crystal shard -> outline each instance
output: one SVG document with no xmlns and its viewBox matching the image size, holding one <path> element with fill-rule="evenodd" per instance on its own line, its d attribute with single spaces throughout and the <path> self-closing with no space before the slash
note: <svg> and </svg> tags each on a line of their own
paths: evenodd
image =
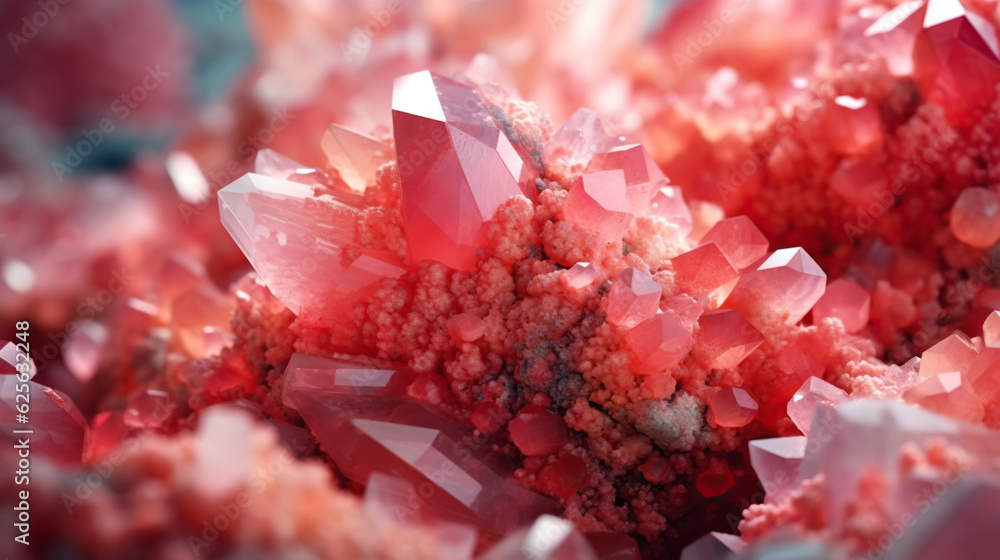
<svg viewBox="0 0 1000 560">
<path fill-rule="evenodd" d="M 720 220 L 701 238 L 698 245 L 704 245 L 714 242 L 739 270 L 743 270 L 766 256 L 769 244 L 766 238 L 747 216 L 742 215 Z"/>
<path fill-rule="evenodd" d="M 726 302 L 724 307 L 737 309 L 746 317 L 753 317 L 760 313 L 768 313 L 783 317 L 788 324 L 794 324 L 801 320 L 824 293 L 826 282 L 826 275 L 811 257 L 801 248 L 789 248 L 775 251 L 756 269 L 744 273 Z"/>
<path fill-rule="evenodd" d="M 511 440 L 520 451 L 528 456 L 547 456 L 558 452 L 568 441 L 566 424 L 561 416 L 535 405 L 528 405 L 521 410 L 508 426 Z"/>
<path fill-rule="evenodd" d="M 482 337 L 486 329 L 486 323 L 482 319 L 471 313 L 466 312 L 454 316 L 448 319 L 447 326 L 450 335 L 456 343 L 473 342 Z"/>
<path fill-rule="evenodd" d="M 681 290 L 693 296 L 707 298 L 710 308 L 718 307 L 729 295 L 739 279 L 739 270 L 716 243 L 709 242 L 677 256 L 672 259 L 676 280 Z"/>
<path fill-rule="evenodd" d="M 271 292 L 297 315 L 307 311 L 317 313 L 343 311 L 343 305 L 355 303 L 375 290 L 384 279 L 401 277 L 405 271 L 393 255 L 363 250 L 355 244 L 356 209 L 327 195 L 313 197 L 313 189 L 305 185 L 253 174 L 247 174 L 218 192 L 222 222 Z"/>
<path fill-rule="evenodd" d="M 996 346 L 1000 345 L 1000 311 L 993 310 L 987 317 L 983 324 L 983 339 L 986 346 Z"/>
<path fill-rule="evenodd" d="M 942 107 L 951 121 L 957 124 L 969 123 L 996 95 L 994 87 L 1000 80 L 1000 52 L 996 30 L 990 21 L 965 8 L 959 0 L 929 0 L 924 8 L 923 29 L 916 37 L 913 53 L 913 79 L 925 99 Z"/>
<path fill-rule="evenodd" d="M 537 480 L 544 491 L 560 499 L 567 499 L 575 495 L 587 483 L 589 476 L 585 461 L 574 454 L 565 454 L 552 463 L 544 467 L 537 476 Z"/>
<path fill-rule="evenodd" d="M 984 408 L 971 385 L 961 372 L 956 371 L 937 374 L 923 381 L 904 393 L 903 397 L 906 401 L 950 417 L 974 423 L 982 420 L 984 415 Z"/>
<path fill-rule="evenodd" d="M 950 217 L 950 228 L 955 237 L 967 245 L 978 248 L 988 248 L 995 244 L 1000 238 L 1000 200 L 992 190 L 979 187 L 968 187 L 961 192 L 952 207 Z"/>
<path fill-rule="evenodd" d="M 626 193 L 625 177 L 622 170 L 613 170 L 590 173 L 579 177 L 571 185 L 569 194 L 563 207 L 563 213 L 566 220 L 596 232 L 602 240 L 609 243 L 621 240 L 627 231 L 632 220 L 633 216 Z"/>
<path fill-rule="evenodd" d="M 847 332 L 852 333 L 859 332 L 867 326 L 869 318 L 871 298 L 868 290 L 849 280 L 838 279 L 828 285 L 823 295 L 814 306 L 812 310 L 814 325 L 825 318 L 834 318 L 840 320 Z"/>
<path fill-rule="evenodd" d="M 696 488 L 700 494 L 706 498 L 712 498 L 724 495 L 727 492 L 735 485 L 735 479 L 731 471 L 725 463 L 717 463 L 712 465 L 706 470 L 699 474 L 696 480 Z"/>
<path fill-rule="evenodd" d="M 989 346 L 983 349 L 967 368 L 967 378 L 971 383 L 976 394 L 984 404 L 991 404 L 1000 401 L 1000 347 Z"/>
<path fill-rule="evenodd" d="M 254 173 L 277 179 L 299 183 L 315 187 L 324 185 L 326 174 L 320 170 L 306 166 L 271 149 L 262 149 L 256 153 L 254 168 Z"/>
<path fill-rule="evenodd" d="M 619 170 L 624 171 L 627 198 L 635 216 L 645 215 L 649 210 L 649 206 L 654 196 L 667 184 L 668 180 L 656 164 L 646 149 L 639 143 L 615 147 L 608 152 L 598 154 L 592 158 L 587 168 L 588 172 Z"/>
<path fill-rule="evenodd" d="M 345 477 L 364 485 L 374 471 L 399 477 L 427 496 L 427 509 L 439 518 L 472 524 L 493 535 L 506 534 L 543 513 L 555 511 L 557 505 L 549 499 L 520 487 L 501 476 L 494 468 L 500 461 L 490 453 L 491 447 L 473 436 L 473 430 L 444 415 L 436 409 L 408 395 L 406 370 L 375 370 L 362 364 L 354 365 L 295 355 L 286 370 L 283 392 L 285 404 L 298 411 Z"/>
<path fill-rule="evenodd" d="M 768 502 L 781 501 L 796 485 L 799 478 L 799 474 L 806 447 L 806 437 L 802 436 L 754 440 L 749 442 L 749 452 L 751 464 L 761 484 L 765 490 Z"/>
<path fill-rule="evenodd" d="M 638 375 L 650 375 L 668 372 L 687 356 L 692 346 L 691 335 L 675 317 L 668 313 L 659 313 L 644 321 L 627 332 L 622 341 L 632 356 L 632 372 Z"/>
<path fill-rule="evenodd" d="M 971 341 L 963 333 L 953 333 L 922 353 L 919 373 L 921 379 L 927 379 L 940 373 L 955 372 L 969 372 L 970 368 L 978 353 Z"/>
<path fill-rule="evenodd" d="M 610 151 L 613 147 L 624 145 L 624 140 L 614 135 L 609 131 L 596 112 L 591 109 L 581 108 L 574 112 L 568 120 L 552 137 L 546 146 L 543 155 L 544 162 L 550 163 L 557 158 L 564 158 L 567 164 L 587 164 L 595 154 Z"/>
<path fill-rule="evenodd" d="M 709 368 L 718 369 L 727 369 L 736 367 L 765 341 L 764 336 L 735 310 L 724 309 L 704 312 L 698 322 L 700 327 L 697 339 L 691 353 Z"/>
<path fill-rule="evenodd" d="M 354 191 L 363 192 L 368 185 L 374 184 L 378 166 L 384 159 L 387 149 L 383 143 L 374 138 L 354 131 L 336 124 L 332 124 L 323 136 L 321 146 L 329 162 L 338 172 L 347 185 Z"/>
<path fill-rule="evenodd" d="M 597 270 L 595 266 L 589 263 L 584 262 L 580 262 L 575 264 L 563 274 L 564 280 L 569 287 L 574 290 L 581 290 L 593 284 L 597 277 Z"/>
<path fill-rule="evenodd" d="M 622 271 L 619 276 L 613 283 L 608 295 L 607 319 L 610 323 L 628 328 L 632 328 L 656 314 L 661 296 L 662 288 L 650 276 L 635 268 L 631 267 Z"/>
<path fill-rule="evenodd" d="M 758 410 L 758 403 L 744 390 L 740 388 L 725 387 L 718 390 L 709 398 L 708 405 L 711 419 L 720 426 L 730 428 L 738 428 L 748 425 L 755 417 Z"/>
<path fill-rule="evenodd" d="M 498 207 L 511 197 L 521 195 L 536 200 L 538 171 L 532 162 L 524 160 L 494 120 L 477 92 L 469 87 L 453 80 L 425 71 L 396 78 L 393 91 L 392 112 L 397 164 L 401 185 L 403 217 L 412 261 L 435 260 L 457 270 L 474 270 L 477 260 L 477 249 L 483 245 L 485 233 L 484 224 L 492 218 Z"/>
<path fill-rule="evenodd" d="M 795 424 L 804 435 L 808 435 L 816 407 L 818 403 L 835 406 L 848 400 L 848 394 L 841 389 L 817 377 L 810 377 L 796 392 L 787 405 L 787 413 Z"/>
<path fill-rule="evenodd" d="M 865 37 L 870 39 L 866 42 L 873 51 L 885 60 L 891 72 L 897 76 L 909 76 L 913 69 L 913 50 L 917 34 L 922 27 L 923 9 L 924 2 L 920 0 L 916 0 L 902 3 L 875 20 L 864 32 Z"/>
<path fill-rule="evenodd" d="M 746 545 L 739 536 L 715 532 L 711 532 L 705 535 L 684 549 L 681 554 L 681 560 L 724 560 L 736 557 L 738 553 L 743 551 Z"/>
<path fill-rule="evenodd" d="M 478 559 L 480 560 L 599 560 L 595 552 L 584 536 L 572 522 L 550 515 L 542 515 L 529 528 L 521 528 L 507 536 Z"/>
<path fill-rule="evenodd" d="M 693 220 L 691 212 L 684 199 L 681 190 L 676 187 L 664 186 L 655 193 L 650 203 L 649 214 L 663 219 L 677 227 L 679 235 L 686 236 L 691 232 L 693 227 Z"/>
<path fill-rule="evenodd" d="M 0 427 L 3 431 L 6 446 L 17 445 L 18 439 L 30 438 L 30 457 L 43 457 L 74 468 L 81 462 L 88 427 L 85 418 L 70 398 L 62 392 L 29 380 L 22 382 L 19 375 L 0 375 Z M 30 405 L 25 415 L 26 422 L 19 422 L 25 401 Z M 15 430 L 32 430 L 31 434 L 17 434 Z"/>
</svg>

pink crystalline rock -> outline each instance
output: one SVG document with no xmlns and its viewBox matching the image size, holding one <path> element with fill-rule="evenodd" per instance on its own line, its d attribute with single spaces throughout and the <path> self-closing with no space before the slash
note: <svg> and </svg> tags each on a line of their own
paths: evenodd
<svg viewBox="0 0 1000 560">
<path fill-rule="evenodd" d="M 636 268 L 631 267 L 622 271 L 612 284 L 608 296 L 607 320 L 610 323 L 628 328 L 632 328 L 653 316 L 657 311 L 662 291 L 661 287 L 649 276 Z"/>
<path fill-rule="evenodd" d="M 608 152 L 596 155 L 591 159 L 587 169 L 589 172 L 622 170 L 625 176 L 626 194 L 634 216 L 640 216 L 646 214 L 654 197 L 668 183 L 668 179 L 663 174 L 644 147 L 638 144 L 632 144 L 614 148 Z"/>
<path fill-rule="evenodd" d="M 847 393 L 841 389 L 817 377 L 810 377 L 797 391 L 788 403 L 787 408 L 788 415 L 803 434 L 808 435 L 817 404 L 822 404 L 834 406 L 846 401 L 848 397 Z"/>
<path fill-rule="evenodd" d="M 826 275 L 806 252 L 800 248 L 789 248 L 775 251 L 755 269 L 744 272 L 724 306 L 740 311 L 745 317 L 756 316 L 762 311 L 783 318 L 789 324 L 794 324 L 803 318 L 824 293 L 826 281 Z"/>
<path fill-rule="evenodd" d="M 572 185 L 563 210 L 566 220 L 596 232 L 601 240 L 607 243 L 615 242 L 623 237 L 632 221 L 633 217 L 626 191 L 625 176 L 621 170 L 595 172 L 580 176 Z"/>
<path fill-rule="evenodd" d="M 856 333 L 867 326 L 869 319 L 871 300 L 869 292 L 856 283 L 845 279 L 839 279 L 830 283 L 826 288 L 823 295 L 812 308 L 812 315 L 814 324 L 826 318 L 834 318 L 839 320 L 847 332 Z"/>
<path fill-rule="evenodd" d="M 711 417 L 720 426 L 731 428 L 739 428 L 747 425 L 754 419 L 758 410 L 758 403 L 742 388 L 722 388 L 714 393 L 708 402 Z"/>
<path fill-rule="evenodd" d="M 715 243 L 740 271 L 745 269 L 766 256 L 769 244 L 767 240 L 757 227 L 745 216 L 737 216 L 720 220 L 699 240 L 699 245 Z"/>
</svg>

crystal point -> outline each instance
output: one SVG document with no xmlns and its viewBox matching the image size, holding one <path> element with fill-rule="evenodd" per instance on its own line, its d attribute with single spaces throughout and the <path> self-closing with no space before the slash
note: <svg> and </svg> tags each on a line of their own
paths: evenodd
<svg viewBox="0 0 1000 560">
<path fill-rule="evenodd" d="M 709 398 L 708 405 L 711 416 L 719 426 L 730 428 L 738 428 L 748 425 L 755 417 L 758 410 L 758 403 L 744 389 L 738 388 L 726 387 L 718 390 Z"/>
<path fill-rule="evenodd" d="M 818 403 L 834 406 L 848 400 L 848 394 L 841 389 L 817 377 L 809 377 L 789 401 L 787 407 L 787 413 L 795 424 L 804 435 L 809 434 L 815 410 Z"/>
<path fill-rule="evenodd" d="M 687 356 L 692 346 L 691 335 L 675 317 L 668 313 L 658 313 L 629 330 L 624 336 L 624 344 L 631 354 L 633 372 L 639 375 L 650 375 L 668 372 Z"/>
<path fill-rule="evenodd" d="M 606 242 L 620 241 L 627 231 L 632 220 L 633 216 L 626 193 L 625 177 L 622 170 L 592 172 L 578 177 L 571 186 L 569 194 L 563 207 L 563 213 L 566 220 L 594 231 Z"/>
<path fill-rule="evenodd" d="M 869 319 L 871 298 L 868 290 L 849 280 L 838 279 L 827 286 L 823 295 L 813 307 L 812 312 L 814 325 L 825 318 L 835 318 L 840 320 L 847 332 L 852 333 L 859 332 L 867 326 Z"/>
<path fill-rule="evenodd" d="M 744 272 L 732 293 L 725 303 L 725 307 L 737 309 L 746 317 L 753 317 L 762 312 L 775 314 L 784 318 L 788 324 L 795 324 L 803 318 L 824 293 L 826 282 L 826 275 L 816 262 L 800 247 L 776 250 L 757 269 Z"/>
<path fill-rule="evenodd" d="M 716 224 L 699 240 L 699 245 L 705 245 L 709 243 L 715 243 L 737 268 L 742 270 L 766 256 L 769 243 L 766 238 L 747 216 L 741 215 L 721 220 Z"/>
<path fill-rule="evenodd" d="M 592 158 L 587 168 L 588 172 L 622 170 L 625 178 L 626 194 L 634 215 L 639 216 L 646 214 L 654 196 L 667 184 L 668 180 L 662 172 L 646 149 L 639 143 L 615 147 L 608 152 L 598 154 Z"/>
<path fill-rule="evenodd" d="M 613 283 L 608 295 L 607 321 L 613 324 L 631 328 L 650 318 L 656 313 L 662 292 L 662 288 L 648 275 L 632 266 L 621 272 L 619 276 Z"/>
<path fill-rule="evenodd" d="M 692 353 L 708 367 L 715 369 L 729 369 L 737 366 L 764 342 L 764 336 L 735 310 L 723 309 L 705 312 L 699 319 L 700 330 Z"/>
<path fill-rule="evenodd" d="M 333 123 L 324 134 L 321 145 L 324 152 L 330 163 L 338 172 L 347 185 L 354 191 L 363 192 L 368 185 L 374 184 L 379 163 L 383 161 L 388 151 L 385 145 L 376 139 Z"/>
</svg>

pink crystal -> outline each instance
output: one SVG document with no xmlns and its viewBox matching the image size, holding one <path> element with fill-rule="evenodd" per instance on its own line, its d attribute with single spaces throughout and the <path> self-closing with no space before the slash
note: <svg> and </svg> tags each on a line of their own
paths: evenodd
<svg viewBox="0 0 1000 560">
<path fill-rule="evenodd" d="M 993 246 L 1000 238 L 1000 201 L 992 190 L 979 187 L 970 187 L 965 189 L 960 193 L 951 210 L 950 223 L 952 233 L 962 242 L 975 248 L 987 248 Z"/>
<path fill-rule="evenodd" d="M 323 150 L 330 163 L 338 172 L 343 180 L 354 191 L 363 192 L 367 186 L 375 183 L 377 168 L 384 161 L 388 151 L 384 144 L 376 139 L 333 123 L 324 134 L 321 144 Z"/>
<path fill-rule="evenodd" d="M 623 533 L 613 533 L 601 532 L 599 533 L 586 533 L 585 537 L 595 551 L 598 560 L 641 560 L 640 552 L 638 544 L 633 538 Z"/>
<path fill-rule="evenodd" d="M 595 266 L 586 262 L 580 262 L 575 264 L 563 273 L 564 280 L 571 289 L 580 290 L 589 286 L 597 279 L 597 270 Z"/>
<path fill-rule="evenodd" d="M 659 313 L 630 329 L 623 337 L 624 344 L 632 356 L 632 372 L 638 375 L 651 375 L 669 372 L 688 355 L 692 345 L 691 335 L 673 315 L 666 313 Z"/>
<path fill-rule="evenodd" d="M 477 250 L 485 240 L 485 223 L 492 218 L 497 208 L 512 196 L 523 195 L 534 201 L 537 197 L 536 179 L 539 173 L 532 162 L 524 160 L 492 118 L 477 91 L 456 81 L 425 71 L 396 78 L 393 91 L 392 114 L 405 229 L 412 261 L 435 260 L 458 270 L 473 270 L 478 262 Z"/>
<path fill-rule="evenodd" d="M 718 390 L 709 398 L 708 403 L 710 413 L 716 424 L 723 427 L 732 428 L 738 428 L 748 425 L 755 417 L 758 410 L 758 403 L 744 390 L 740 388 L 725 387 Z"/>
<path fill-rule="evenodd" d="M 626 194 L 625 176 L 621 169 L 591 173 L 578 177 L 571 186 L 569 194 L 563 207 L 563 213 L 566 220 L 596 232 L 602 240 L 609 243 L 621 240 L 627 231 L 632 220 L 633 216 Z"/>
<path fill-rule="evenodd" d="M 17 375 L 0 375 L 0 426 L 7 449 L 16 444 L 18 439 L 30 438 L 30 453 L 32 458 L 44 457 L 69 466 L 78 466 L 81 461 L 88 427 L 85 418 L 70 398 L 62 392 L 31 381 L 22 382 Z M 18 399 L 16 395 L 27 395 L 29 407 L 24 411 L 25 400 Z M 25 414 L 27 422 L 18 422 L 21 413 Z M 15 433 L 16 430 L 32 430 L 26 434 Z"/>
<path fill-rule="evenodd" d="M 739 270 L 715 242 L 709 242 L 677 256 L 672 259 L 676 280 L 680 289 L 693 296 L 707 298 L 711 308 L 718 307 L 729 295 L 739 279 Z"/>
<path fill-rule="evenodd" d="M 818 403 L 835 406 L 848 400 L 848 394 L 841 389 L 817 377 L 813 376 L 806 380 L 789 401 L 787 405 L 787 414 L 803 434 L 808 436 L 816 407 Z"/>
<path fill-rule="evenodd" d="M 26 354 L 26 352 L 22 352 L 23 347 L 19 350 L 15 342 L 0 340 L 0 375 L 15 375 L 27 369 L 28 379 L 33 378 L 37 372 L 36 367 L 33 360 L 29 357 L 25 359 L 18 359 L 18 354 Z M 19 364 L 27 364 L 26 366 Z"/>
<path fill-rule="evenodd" d="M 324 172 L 304 165 L 294 160 L 269 149 L 262 149 L 257 152 L 255 160 L 254 173 L 278 179 L 314 186 L 323 186 L 328 180 Z"/>
<path fill-rule="evenodd" d="M 174 407 L 174 400 L 168 392 L 156 389 L 143 389 L 129 399 L 123 415 L 123 420 L 128 427 L 135 428 L 142 428 L 153 429 L 161 427 L 169 417 Z"/>
<path fill-rule="evenodd" d="M 534 560 L 599 560 L 594 551 L 584 536 L 571 521 L 548 515 L 542 515 L 528 528 L 521 528 L 511 533 L 480 557 L 478 560 L 523 560 L 527 558 Z"/>
<path fill-rule="evenodd" d="M 384 279 L 400 277 L 405 271 L 393 255 L 362 250 L 355 245 L 356 209 L 327 195 L 313 198 L 313 189 L 305 185 L 253 174 L 247 174 L 218 192 L 222 222 L 272 293 L 296 314 L 306 311 L 343 311 L 343 305 L 355 303 L 375 290 Z"/>
<path fill-rule="evenodd" d="M 554 134 L 546 145 L 543 155 L 544 162 L 550 163 L 558 157 L 565 158 L 567 164 L 587 164 L 595 154 L 607 152 L 613 148 L 625 144 L 624 140 L 614 135 L 609 131 L 596 112 L 587 108 L 580 108 L 575 111 L 564 125 Z"/>
<path fill-rule="evenodd" d="M 922 26 L 921 22 L 925 11 L 921 0 L 916 0 L 902 3 L 884 14 L 876 20 L 865 30 L 864 35 L 869 39 L 867 43 L 875 53 L 881 56 L 886 62 L 891 72 L 897 76 L 908 76 L 912 73 L 913 65 L 913 49 L 916 37 Z"/>
<path fill-rule="evenodd" d="M 245 410 L 229 404 L 212 407 L 203 411 L 199 419 L 195 443 L 196 451 L 195 466 L 197 475 L 193 478 L 201 496 L 222 500 L 244 486 L 254 473 L 255 463 L 253 443 L 253 417 Z"/>
<path fill-rule="evenodd" d="M 857 333 L 868 325 L 871 299 L 869 291 L 854 282 L 846 279 L 838 279 L 828 285 L 823 295 L 812 308 L 813 324 L 817 324 L 824 319 L 831 318 L 839 319 L 848 333 Z"/>
<path fill-rule="evenodd" d="M 535 405 L 528 405 L 521 410 L 514 419 L 509 422 L 508 429 L 511 440 L 520 451 L 528 456 L 547 456 L 555 453 L 568 443 L 567 427 L 565 422 L 561 416 Z"/>
<path fill-rule="evenodd" d="M 720 220 L 701 238 L 698 245 L 704 245 L 714 242 L 739 270 L 743 270 L 766 256 L 769 243 L 765 237 L 746 215 L 742 215 Z"/>
<path fill-rule="evenodd" d="M 913 79 L 925 99 L 944 108 L 950 119 L 957 124 L 969 123 L 996 95 L 994 85 L 1000 81 L 1000 54 L 996 30 L 990 21 L 965 8 L 959 0 L 928 0 L 923 19 L 923 31 L 917 34 L 913 52 Z"/>
<path fill-rule="evenodd" d="M 664 186 L 655 193 L 650 203 L 649 214 L 663 219 L 677 227 L 679 235 L 685 236 L 691 233 L 693 225 L 692 213 L 684 199 L 681 190 L 676 187 Z"/>
<path fill-rule="evenodd" d="M 792 490 L 797 486 L 801 465 L 805 454 L 807 437 L 802 436 L 765 439 L 756 440 L 749 442 L 749 452 L 751 464 L 761 484 L 765 490 L 768 503 L 779 502 Z"/>
<path fill-rule="evenodd" d="M 927 379 L 937 374 L 956 371 L 966 373 L 970 371 L 970 367 L 977 356 L 977 351 L 970 340 L 962 333 L 953 333 L 922 353 L 919 372 L 921 379 Z"/>
<path fill-rule="evenodd" d="M 691 353 L 711 369 L 728 369 L 736 367 L 765 341 L 764 336 L 735 310 L 725 309 L 704 312 L 698 322 L 700 326 L 697 339 Z"/>
<path fill-rule="evenodd" d="M 811 257 L 801 248 L 789 248 L 775 251 L 756 269 L 745 272 L 724 305 L 728 308 L 738 309 L 745 317 L 753 317 L 760 313 L 770 313 L 783 316 L 787 324 L 794 324 L 800 321 L 825 292 L 826 275 Z"/>
<path fill-rule="evenodd" d="M 724 560 L 732 557 L 746 548 L 745 544 L 739 536 L 715 532 L 711 532 L 705 535 L 684 549 L 680 555 L 680 560 Z"/>
<path fill-rule="evenodd" d="M 1000 311 L 995 310 L 990 312 L 983 324 L 983 337 L 984 343 L 988 346 L 996 346 L 1000 345 Z"/>
<path fill-rule="evenodd" d="M 486 329 L 486 323 L 482 319 L 471 313 L 466 312 L 454 316 L 448 319 L 447 326 L 449 333 L 454 341 L 457 343 L 473 342 L 482 337 Z"/>
<path fill-rule="evenodd" d="M 984 408 L 968 380 L 959 372 L 947 372 L 937 374 L 923 381 L 904 393 L 903 397 L 906 401 L 950 417 L 970 422 L 978 422 L 982 420 L 984 413 Z"/>
<path fill-rule="evenodd" d="M 624 171 L 627 198 L 635 216 L 645 215 L 649 210 L 649 206 L 654 196 L 667 184 L 668 180 L 643 146 L 638 143 L 616 147 L 605 153 L 598 154 L 592 158 L 587 168 L 588 172 L 619 170 Z"/>
<path fill-rule="evenodd" d="M 967 378 L 971 383 L 976 394 L 984 404 L 991 404 L 1000 399 L 1000 347 L 989 346 L 983 349 L 968 367 Z"/>
<path fill-rule="evenodd" d="M 95 374 L 100 364 L 101 354 L 108 337 L 107 331 L 101 324 L 94 322 L 85 322 L 79 325 L 79 330 L 70 337 L 63 350 L 64 356 L 64 362 L 67 368 L 80 382 L 87 383 Z"/>
<path fill-rule="evenodd" d="M 472 524 L 494 535 L 506 534 L 539 515 L 557 509 L 554 502 L 506 480 L 492 468 L 499 463 L 485 442 L 472 437 L 472 430 L 423 403 L 407 396 L 401 388 L 406 376 L 398 371 L 377 370 L 374 374 L 369 367 L 359 364 L 353 369 L 346 369 L 343 362 L 326 369 L 320 359 L 294 355 L 284 376 L 283 394 L 285 405 L 297 410 L 344 475 L 360 484 L 366 484 L 372 472 L 391 472 L 428 496 L 426 507 L 437 517 Z"/>
<path fill-rule="evenodd" d="M 827 106 L 824 124 L 824 132 L 829 135 L 830 145 L 844 155 L 862 156 L 877 153 L 882 149 L 883 140 L 882 121 L 878 106 L 866 99 L 847 96 L 837 96 Z"/>
<path fill-rule="evenodd" d="M 608 296 L 607 321 L 612 324 L 631 328 L 652 317 L 656 312 L 659 304 L 662 288 L 651 277 L 634 267 L 630 267 L 622 271 L 618 278 L 613 282 Z"/>
</svg>

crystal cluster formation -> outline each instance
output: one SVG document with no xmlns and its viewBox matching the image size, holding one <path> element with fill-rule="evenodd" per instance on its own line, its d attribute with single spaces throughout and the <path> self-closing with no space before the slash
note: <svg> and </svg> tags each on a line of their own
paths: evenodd
<svg viewBox="0 0 1000 560">
<path fill-rule="evenodd" d="M 211 248 L 199 252 L 212 270 L 179 252 L 158 260 L 157 274 L 128 286 L 105 322 L 92 322 L 66 340 L 64 362 L 76 392 L 58 391 L 51 368 L 25 382 L 17 375 L 16 344 L 0 342 L 0 383 L 4 433 L 12 434 L 16 387 L 30 391 L 38 483 L 37 554 L 56 555 L 68 548 L 93 557 L 288 557 L 483 560 L 842 558 L 926 559 L 986 557 L 1000 545 L 995 529 L 1000 493 L 1000 303 L 994 286 L 997 201 L 993 141 L 998 126 L 996 4 L 988 1 L 748 3 L 716 1 L 687 3 L 643 46 L 630 66 L 630 104 L 642 125 L 625 137 L 589 108 L 553 119 L 518 95 L 495 61 L 482 56 L 453 78 L 386 62 L 379 71 L 398 75 L 383 100 L 391 128 L 330 124 L 317 143 L 304 131 L 329 115 L 313 106 L 270 147 L 256 151 L 252 172 L 232 179 L 217 195 L 221 222 L 254 270 L 232 283 Z M 274 55 L 295 45 L 287 30 L 341 25 L 308 17 L 272 28 L 261 15 L 285 13 L 278 2 L 259 2 L 254 9 Z M 383 31 L 391 37 L 413 23 L 402 15 Z M 173 180 L 198 178 L 178 166 Z M 293 66 L 290 78 L 305 79 L 310 72 Z M 17 461 L 5 444 L 0 463 Z"/>
</svg>

